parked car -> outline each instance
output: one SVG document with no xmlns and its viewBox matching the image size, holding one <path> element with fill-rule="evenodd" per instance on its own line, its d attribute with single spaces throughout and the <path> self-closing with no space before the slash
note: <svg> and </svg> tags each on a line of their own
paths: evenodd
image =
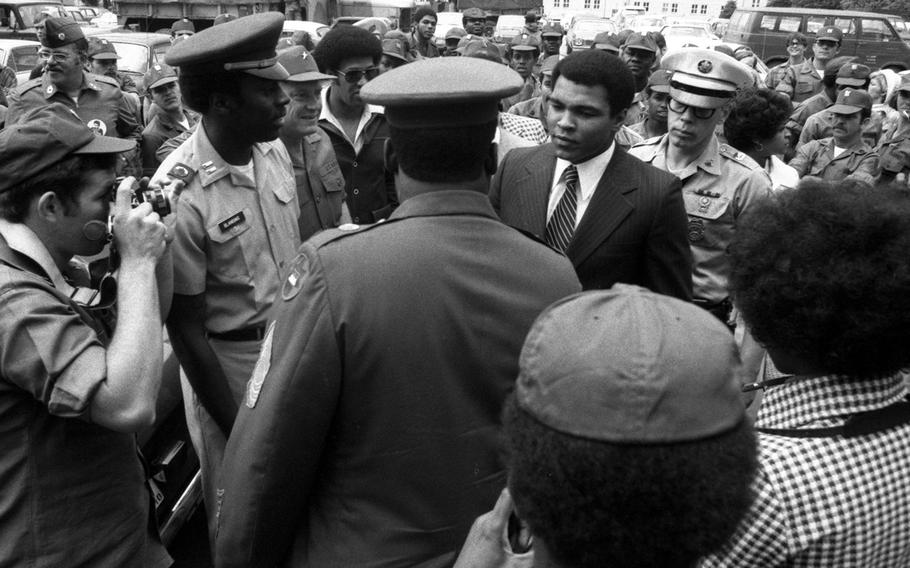
<svg viewBox="0 0 910 568">
<path fill-rule="evenodd" d="M 27 81 L 32 70 L 38 63 L 38 52 L 40 45 L 37 41 L 23 40 L 0 39 L 0 65 L 10 67 L 16 74 L 19 85 Z"/>
<path fill-rule="evenodd" d="M 453 28 L 459 28 L 463 26 L 463 16 L 461 12 L 437 12 L 437 24 L 434 33 L 434 42 L 439 49 L 445 47 L 445 36 L 448 31 Z"/>
<path fill-rule="evenodd" d="M 857 57 L 859 62 L 873 68 L 891 69 L 898 72 L 910 68 L 910 27 L 900 16 L 868 12 L 797 8 L 738 8 L 733 14 L 723 38 L 727 41 L 747 45 L 771 67 L 787 60 L 786 39 L 791 32 L 801 32 L 814 42 L 817 31 L 826 26 L 837 26 L 844 34 L 839 55 Z"/>
<path fill-rule="evenodd" d="M 324 23 L 310 21 L 286 20 L 283 25 L 282 31 L 280 37 L 279 45 L 281 46 L 294 35 L 295 32 L 304 31 L 308 33 L 315 46 L 319 41 L 331 28 Z"/>
<path fill-rule="evenodd" d="M 38 40 L 34 25 L 35 19 L 41 14 L 64 18 L 69 17 L 60 0 L 0 0 L 0 39 L 9 39 Z"/>
<path fill-rule="evenodd" d="M 150 65 L 164 61 L 164 55 L 170 47 L 170 35 L 161 33 L 127 32 L 103 32 L 95 35 L 95 37 L 105 39 L 113 44 L 119 56 L 118 69 L 127 74 L 135 81 L 141 93 L 144 89 L 143 78 Z"/>
<path fill-rule="evenodd" d="M 498 18 L 493 35 L 493 41 L 499 43 L 509 44 L 513 38 L 521 32 L 525 24 L 524 16 L 520 15 L 502 15 Z"/>
<path fill-rule="evenodd" d="M 575 50 L 582 50 L 591 48 L 595 36 L 603 32 L 616 33 L 617 29 L 616 26 L 612 21 L 598 18 L 599 19 L 577 19 L 572 26 L 567 32 L 565 40 L 567 54 Z"/>
<path fill-rule="evenodd" d="M 629 24 L 628 27 L 634 31 L 643 34 L 654 31 L 660 31 L 666 24 L 665 18 L 662 16 L 648 15 L 641 15 L 633 18 Z"/>
<path fill-rule="evenodd" d="M 660 32 L 664 37 L 667 43 L 667 50 L 671 50 L 686 47 L 695 47 L 707 49 L 711 49 L 721 41 L 713 34 L 707 26 L 702 24 L 674 24 L 662 27 Z"/>
</svg>

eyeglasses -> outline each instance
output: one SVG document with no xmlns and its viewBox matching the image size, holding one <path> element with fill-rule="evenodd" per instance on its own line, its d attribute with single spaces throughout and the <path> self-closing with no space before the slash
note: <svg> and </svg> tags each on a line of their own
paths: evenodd
<svg viewBox="0 0 910 568">
<path fill-rule="evenodd" d="M 691 108 L 695 117 L 699 119 L 709 119 L 714 115 L 717 109 L 715 108 L 706 108 L 691 106 L 680 102 L 675 99 L 671 98 L 668 105 L 670 110 L 676 113 L 681 114 L 685 113 L 687 109 Z"/>
<path fill-rule="evenodd" d="M 65 52 L 54 52 L 47 50 L 39 50 L 38 55 L 40 58 L 59 63 L 63 62 L 68 60 L 72 54 Z"/>
<path fill-rule="evenodd" d="M 368 81 L 377 77 L 380 71 L 378 67 L 370 67 L 365 69 L 350 69 L 346 71 L 336 70 L 336 72 L 342 76 L 347 83 L 354 84 L 359 83 L 365 76 Z"/>
</svg>

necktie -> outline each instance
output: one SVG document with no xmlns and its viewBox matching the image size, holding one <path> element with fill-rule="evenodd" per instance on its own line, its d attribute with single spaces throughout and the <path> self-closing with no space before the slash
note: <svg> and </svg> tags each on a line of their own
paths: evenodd
<svg viewBox="0 0 910 568">
<path fill-rule="evenodd" d="M 565 187 L 564 193 L 556 207 L 546 228 L 545 241 L 554 248 L 564 253 L 568 247 L 574 235 L 577 204 L 578 174 L 575 165 L 570 165 L 564 172 L 563 176 Z"/>
</svg>

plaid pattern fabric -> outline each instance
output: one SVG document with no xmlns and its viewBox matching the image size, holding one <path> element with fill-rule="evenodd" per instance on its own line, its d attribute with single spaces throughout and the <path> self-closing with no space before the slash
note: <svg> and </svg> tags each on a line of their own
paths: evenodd
<svg viewBox="0 0 910 568">
<path fill-rule="evenodd" d="M 725 547 L 702 560 L 701 567 L 771 567 L 776 566 L 870 568 L 893 568 L 910 566 L 910 424 L 857 438 L 797 438 L 759 433 L 760 469 L 753 487 L 755 500 L 750 511 Z M 890 405 L 907 396 L 902 377 L 897 376 L 878 380 L 857 381 L 842 377 L 812 378 L 794 381 L 768 390 L 755 426 L 770 428 L 805 429 L 840 426 L 849 415 Z"/>
<path fill-rule="evenodd" d="M 515 135 L 528 140 L 537 144 L 542 144 L 547 141 L 548 136 L 540 120 L 507 113 L 499 113 L 499 124 L 501 128 Z"/>
</svg>

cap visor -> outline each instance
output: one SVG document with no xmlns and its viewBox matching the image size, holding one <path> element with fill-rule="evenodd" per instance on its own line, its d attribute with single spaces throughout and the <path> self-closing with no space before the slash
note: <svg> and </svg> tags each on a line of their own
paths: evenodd
<svg viewBox="0 0 910 568">
<path fill-rule="evenodd" d="M 290 75 L 284 81 L 298 83 L 318 81 L 334 81 L 335 77 L 331 75 L 328 75 L 317 72 L 304 72 L 306 73 L 301 73 Z"/>
<path fill-rule="evenodd" d="M 257 69 L 243 69 L 242 72 L 248 74 L 265 79 L 271 80 L 282 81 L 286 80 L 289 76 L 288 72 L 285 69 L 280 63 L 276 63 L 276 64 L 265 68 Z"/>
<path fill-rule="evenodd" d="M 841 41 L 838 38 L 829 36 L 824 36 L 822 37 L 818 37 L 817 36 L 816 41 L 833 41 L 837 42 Z"/>
<path fill-rule="evenodd" d="M 119 55 L 108 53 L 95 54 L 97 55 L 90 56 L 90 59 L 103 60 L 115 60 L 120 59 Z"/>
<path fill-rule="evenodd" d="M 136 145 L 136 141 L 132 139 L 125 139 L 103 136 L 95 136 L 92 141 L 81 148 L 73 152 L 73 154 L 107 154 L 124 152 L 133 149 Z"/>
<path fill-rule="evenodd" d="M 865 85 L 865 80 L 861 79 L 849 78 L 837 78 L 835 82 L 838 85 L 843 85 L 855 87 L 859 87 Z"/>
<path fill-rule="evenodd" d="M 670 94 L 672 98 L 688 106 L 713 109 L 723 107 L 730 99 L 729 98 L 715 97 L 691 93 L 670 87 Z"/>
<path fill-rule="evenodd" d="M 670 86 L 668 85 L 652 85 L 648 88 L 650 88 L 652 92 L 663 93 L 669 93 L 670 91 Z"/>
<path fill-rule="evenodd" d="M 403 57 L 399 54 L 394 52 L 384 51 L 383 54 L 384 55 L 388 56 L 400 61 L 407 63 L 407 59 Z"/>
<path fill-rule="evenodd" d="M 847 115 L 854 114 L 861 111 L 862 107 L 844 104 L 836 104 L 825 110 L 831 113 L 836 114 Z"/>
<path fill-rule="evenodd" d="M 178 82 L 178 79 L 175 75 L 174 76 L 162 78 L 157 81 L 153 82 L 152 84 L 148 85 L 147 89 L 150 90 L 160 86 L 174 82 Z"/>
</svg>

